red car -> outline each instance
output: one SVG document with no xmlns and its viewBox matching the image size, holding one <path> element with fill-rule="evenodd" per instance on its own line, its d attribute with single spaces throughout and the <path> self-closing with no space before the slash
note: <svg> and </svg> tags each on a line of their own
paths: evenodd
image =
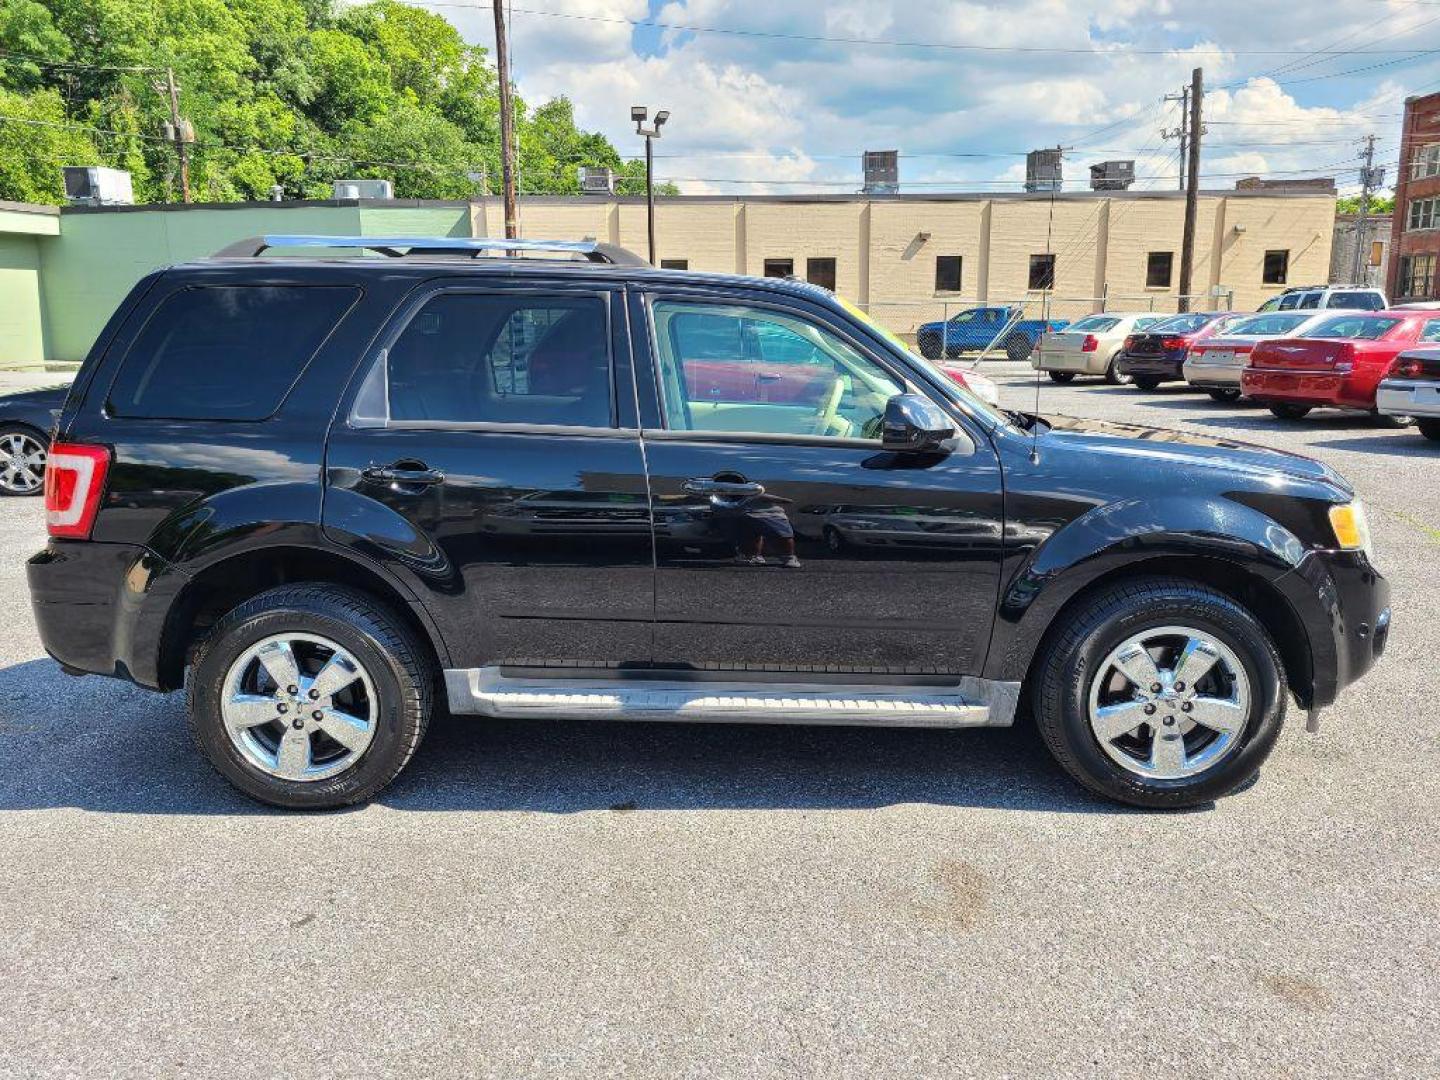
<svg viewBox="0 0 1440 1080">
<path fill-rule="evenodd" d="M 1318 322 L 1293 337 L 1263 340 L 1255 345 L 1240 380 L 1245 395 L 1269 407 L 1272 413 L 1282 419 L 1299 419 L 1316 407 L 1333 407 L 1365 411 L 1377 415 L 1376 388 L 1395 356 L 1418 342 L 1440 341 L 1440 311 L 1389 311 L 1349 312 Z M 1410 418 L 1391 417 L 1396 426 L 1407 426 Z"/>
</svg>

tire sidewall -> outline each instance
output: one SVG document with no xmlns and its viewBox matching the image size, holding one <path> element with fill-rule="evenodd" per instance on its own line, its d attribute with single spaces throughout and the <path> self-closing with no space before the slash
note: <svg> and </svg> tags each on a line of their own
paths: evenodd
<svg viewBox="0 0 1440 1080">
<path fill-rule="evenodd" d="M 296 809 L 325 808 L 360 801 L 386 785 L 407 757 L 407 738 L 419 720 L 405 691 L 405 672 L 375 636 L 366 620 L 347 621 L 302 602 L 266 608 L 252 613 L 242 609 L 219 623 L 190 673 L 190 718 L 196 739 L 215 767 L 243 792 L 263 802 Z M 337 775 L 316 781 L 292 781 L 270 776 L 247 762 L 226 732 L 220 707 L 231 666 L 243 652 L 261 640 L 284 633 L 311 634 L 328 638 L 345 648 L 367 671 L 377 699 L 375 736 L 357 761 Z"/>
<path fill-rule="evenodd" d="M 1186 806 L 1210 801 L 1235 789 L 1253 776 L 1273 748 L 1283 724 L 1285 700 L 1284 676 L 1278 654 L 1262 627 L 1239 608 L 1204 593 L 1151 600 L 1139 610 L 1101 619 L 1060 660 L 1058 670 L 1066 673 L 1059 689 L 1059 736 L 1078 767 L 1097 789 L 1128 802 L 1152 806 Z M 1237 655 L 1250 685 L 1251 707 L 1237 748 L 1209 768 L 1192 776 L 1174 780 L 1151 780 L 1126 771 L 1104 752 L 1090 726 L 1088 713 L 1091 684 L 1105 658 L 1125 640 L 1146 630 L 1179 624 L 1216 637 Z"/>
</svg>

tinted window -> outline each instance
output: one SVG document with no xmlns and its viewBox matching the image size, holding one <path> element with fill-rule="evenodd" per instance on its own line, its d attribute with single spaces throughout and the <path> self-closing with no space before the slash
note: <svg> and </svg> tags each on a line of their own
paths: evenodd
<svg viewBox="0 0 1440 1080">
<path fill-rule="evenodd" d="M 877 439 L 886 402 L 905 388 L 899 380 L 829 331 L 800 318 L 770 310 L 739 305 L 715 305 L 657 301 L 653 309 L 666 424 L 670 430 L 803 435 Z"/>
<path fill-rule="evenodd" d="M 773 277 L 784 278 L 793 276 L 794 270 L 793 259 L 767 258 L 763 264 L 763 272 L 765 277 Z"/>
<path fill-rule="evenodd" d="M 1099 316 L 1093 316 L 1079 320 L 1065 328 L 1066 331 L 1091 332 L 1104 332 L 1113 328 L 1120 322 L 1118 318 Z"/>
<path fill-rule="evenodd" d="M 1167 288 L 1171 285 L 1173 262 L 1173 252 L 1149 252 L 1147 259 L 1146 286 L 1150 288 Z"/>
<path fill-rule="evenodd" d="M 1147 330 L 1163 320 L 1158 316 L 1147 316 L 1136 318 L 1133 325 L 1135 330 Z"/>
<path fill-rule="evenodd" d="M 385 369 L 389 405 L 388 419 L 395 422 L 500 423 L 605 427 L 611 426 L 611 384 L 605 302 L 595 297 L 533 297 L 449 293 L 432 297 L 405 327 L 388 352 Z M 356 416 L 369 418 L 369 401 L 357 403 Z"/>
<path fill-rule="evenodd" d="M 1288 276 L 1288 269 L 1289 249 L 1284 249 L 1266 250 L 1263 257 L 1262 278 L 1263 284 L 1286 284 Z"/>
<path fill-rule="evenodd" d="M 836 286 L 836 258 L 807 258 L 806 280 L 810 283 L 816 284 L 834 293 Z"/>
<path fill-rule="evenodd" d="M 1318 292 L 1306 292 L 1301 295 L 1296 307 L 1299 309 L 1316 309 L 1320 307 L 1320 302 L 1322 294 Z"/>
<path fill-rule="evenodd" d="M 1291 310 L 1298 307 L 1301 298 L 1300 294 L 1291 293 L 1280 298 L 1278 306 L 1279 310 Z"/>
<path fill-rule="evenodd" d="M 1032 291 L 1047 290 L 1054 288 L 1055 274 L 1055 254 L 1050 254 L 1030 255 L 1028 279 L 1028 289 Z"/>
<path fill-rule="evenodd" d="M 1166 319 L 1154 324 L 1150 329 L 1157 333 L 1190 333 L 1201 329 L 1213 320 L 1215 316 L 1202 313 L 1189 313 Z"/>
<path fill-rule="evenodd" d="M 935 291 L 960 291 L 962 287 L 962 257 L 958 255 L 942 255 L 936 257 L 935 274 Z"/>
<path fill-rule="evenodd" d="M 661 269 L 684 270 L 688 270 L 688 259 L 661 259 Z"/>
<path fill-rule="evenodd" d="M 355 287 L 221 286 L 185 289 L 170 296 L 158 306 L 128 352 L 110 391 L 109 410 L 117 416 L 209 420 L 261 420 L 273 414 L 322 342 L 361 292 Z"/>
<path fill-rule="evenodd" d="M 1366 315 L 1349 315 L 1326 319 L 1296 336 L 1307 338 L 1346 339 L 1355 340 L 1375 340 L 1381 338 L 1393 328 L 1399 324 L 1400 320 Z"/>
<path fill-rule="evenodd" d="M 1382 310 L 1385 306 L 1378 293 L 1367 291 L 1337 291 L 1331 293 L 1327 299 L 1325 306 L 1329 308 L 1370 310 Z"/>
</svg>

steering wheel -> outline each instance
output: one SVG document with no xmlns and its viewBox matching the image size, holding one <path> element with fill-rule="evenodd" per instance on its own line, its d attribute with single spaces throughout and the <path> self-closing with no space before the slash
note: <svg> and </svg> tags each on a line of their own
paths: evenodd
<svg viewBox="0 0 1440 1080">
<path fill-rule="evenodd" d="M 829 435 L 835 428 L 839 420 L 839 408 L 845 392 L 845 384 L 840 376 L 836 374 L 816 413 L 815 435 Z"/>
</svg>

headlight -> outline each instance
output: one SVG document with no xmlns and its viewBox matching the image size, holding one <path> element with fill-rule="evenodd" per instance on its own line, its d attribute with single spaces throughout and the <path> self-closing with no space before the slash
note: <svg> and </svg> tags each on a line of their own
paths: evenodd
<svg viewBox="0 0 1440 1080">
<path fill-rule="evenodd" d="M 1364 551 L 1372 563 L 1375 559 L 1372 535 L 1363 503 L 1357 500 L 1349 503 L 1332 505 L 1329 510 L 1329 516 L 1338 546 L 1342 549 Z"/>
</svg>

